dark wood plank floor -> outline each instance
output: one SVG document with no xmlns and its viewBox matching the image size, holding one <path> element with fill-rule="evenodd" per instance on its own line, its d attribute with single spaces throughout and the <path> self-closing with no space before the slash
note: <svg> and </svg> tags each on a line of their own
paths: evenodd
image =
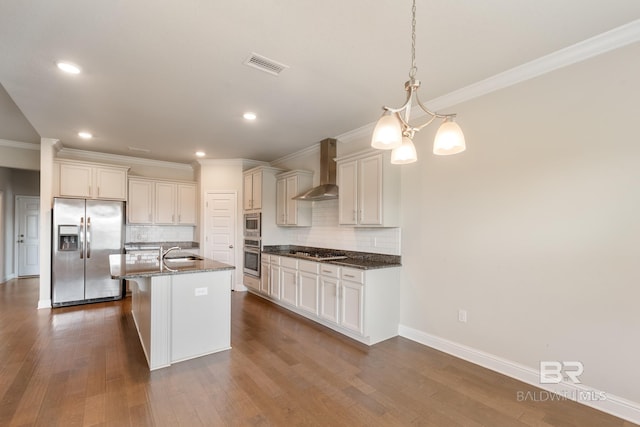
<svg viewBox="0 0 640 427">
<path fill-rule="evenodd" d="M 537 391 L 532 387 L 402 338 L 395 338 L 368 348 L 249 294 L 234 293 L 232 299 L 232 350 L 180 363 L 149 373 L 130 313 L 130 300 L 50 310 L 37 310 L 38 279 L 19 279 L 0 284 L 0 426 L 54 425 L 173 426 L 289 426 L 298 425 L 321 426 L 568 426 L 628 426 L 632 424 L 569 401 L 539 402 L 518 402 L 517 391 Z"/>
</svg>

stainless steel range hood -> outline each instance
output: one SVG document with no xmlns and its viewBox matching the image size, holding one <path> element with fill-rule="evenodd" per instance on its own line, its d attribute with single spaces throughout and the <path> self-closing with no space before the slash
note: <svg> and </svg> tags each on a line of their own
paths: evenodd
<svg viewBox="0 0 640 427">
<path fill-rule="evenodd" d="M 320 185 L 294 197 L 293 199 L 299 200 L 316 201 L 338 199 L 338 187 L 336 184 L 336 164 L 335 160 L 336 154 L 336 139 L 328 138 L 320 142 Z"/>
</svg>

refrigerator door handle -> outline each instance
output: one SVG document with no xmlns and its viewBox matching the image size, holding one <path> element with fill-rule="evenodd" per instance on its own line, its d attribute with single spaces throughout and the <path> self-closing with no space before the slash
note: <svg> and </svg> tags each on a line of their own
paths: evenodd
<svg viewBox="0 0 640 427">
<path fill-rule="evenodd" d="M 80 217 L 80 231 L 79 235 L 80 245 L 80 259 L 84 259 L 84 217 Z"/>
<path fill-rule="evenodd" d="M 87 228 L 86 235 L 87 259 L 91 257 L 91 217 L 87 217 L 86 228 Z"/>
</svg>

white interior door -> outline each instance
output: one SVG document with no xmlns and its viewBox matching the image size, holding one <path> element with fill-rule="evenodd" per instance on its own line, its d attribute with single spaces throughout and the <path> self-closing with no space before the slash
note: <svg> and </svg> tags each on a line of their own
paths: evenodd
<svg viewBox="0 0 640 427">
<path fill-rule="evenodd" d="M 39 259 L 39 244 L 40 234 L 39 230 L 40 216 L 40 201 L 38 197 L 18 196 L 16 198 L 17 243 L 18 265 L 18 277 L 39 275 L 40 266 Z"/>
<path fill-rule="evenodd" d="M 204 231 L 205 240 L 203 256 L 218 261 L 235 266 L 236 268 L 232 275 L 232 283 L 235 288 L 236 282 L 236 272 L 238 269 L 236 263 L 236 250 L 235 246 L 236 232 L 236 216 L 237 196 L 235 192 L 208 192 L 206 195 L 205 208 Z"/>
</svg>

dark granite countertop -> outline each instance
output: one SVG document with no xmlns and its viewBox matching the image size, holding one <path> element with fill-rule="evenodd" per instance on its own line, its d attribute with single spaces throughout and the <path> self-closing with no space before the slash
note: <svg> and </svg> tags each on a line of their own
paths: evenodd
<svg viewBox="0 0 640 427">
<path fill-rule="evenodd" d="M 360 269 L 377 269 L 384 268 L 401 267 L 401 257 L 396 255 L 391 255 L 333 249 L 308 247 L 304 246 L 288 245 L 279 245 L 277 246 L 264 246 L 262 252 L 266 254 L 291 257 L 299 259 Z M 329 251 L 343 254 L 348 258 L 336 260 L 320 260 L 298 255 L 294 252 L 313 252 L 318 251 L 324 252 Z"/>
<path fill-rule="evenodd" d="M 150 259 L 146 257 L 140 258 L 134 255 L 129 254 L 125 255 L 114 254 L 109 256 L 111 278 L 116 279 L 125 279 L 137 277 L 147 277 L 164 275 L 187 274 L 235 269 L 235 267 L 227 264 L 205 258 L 201 259 L 187 260 L 173 260 L 167 257 L 161 264 L 156 258 Z"/>
<path fill-rule="evenodd" d="M 125 250 L 157 250 L 161 246 L 164 248 L 169 248 L 174 246 L 178 246 L 182 249 L 199 249 L 199 243 L 191 241 L 164 241 L 162 242 L 128 242 L 124 244 Z"/>
</svg>

